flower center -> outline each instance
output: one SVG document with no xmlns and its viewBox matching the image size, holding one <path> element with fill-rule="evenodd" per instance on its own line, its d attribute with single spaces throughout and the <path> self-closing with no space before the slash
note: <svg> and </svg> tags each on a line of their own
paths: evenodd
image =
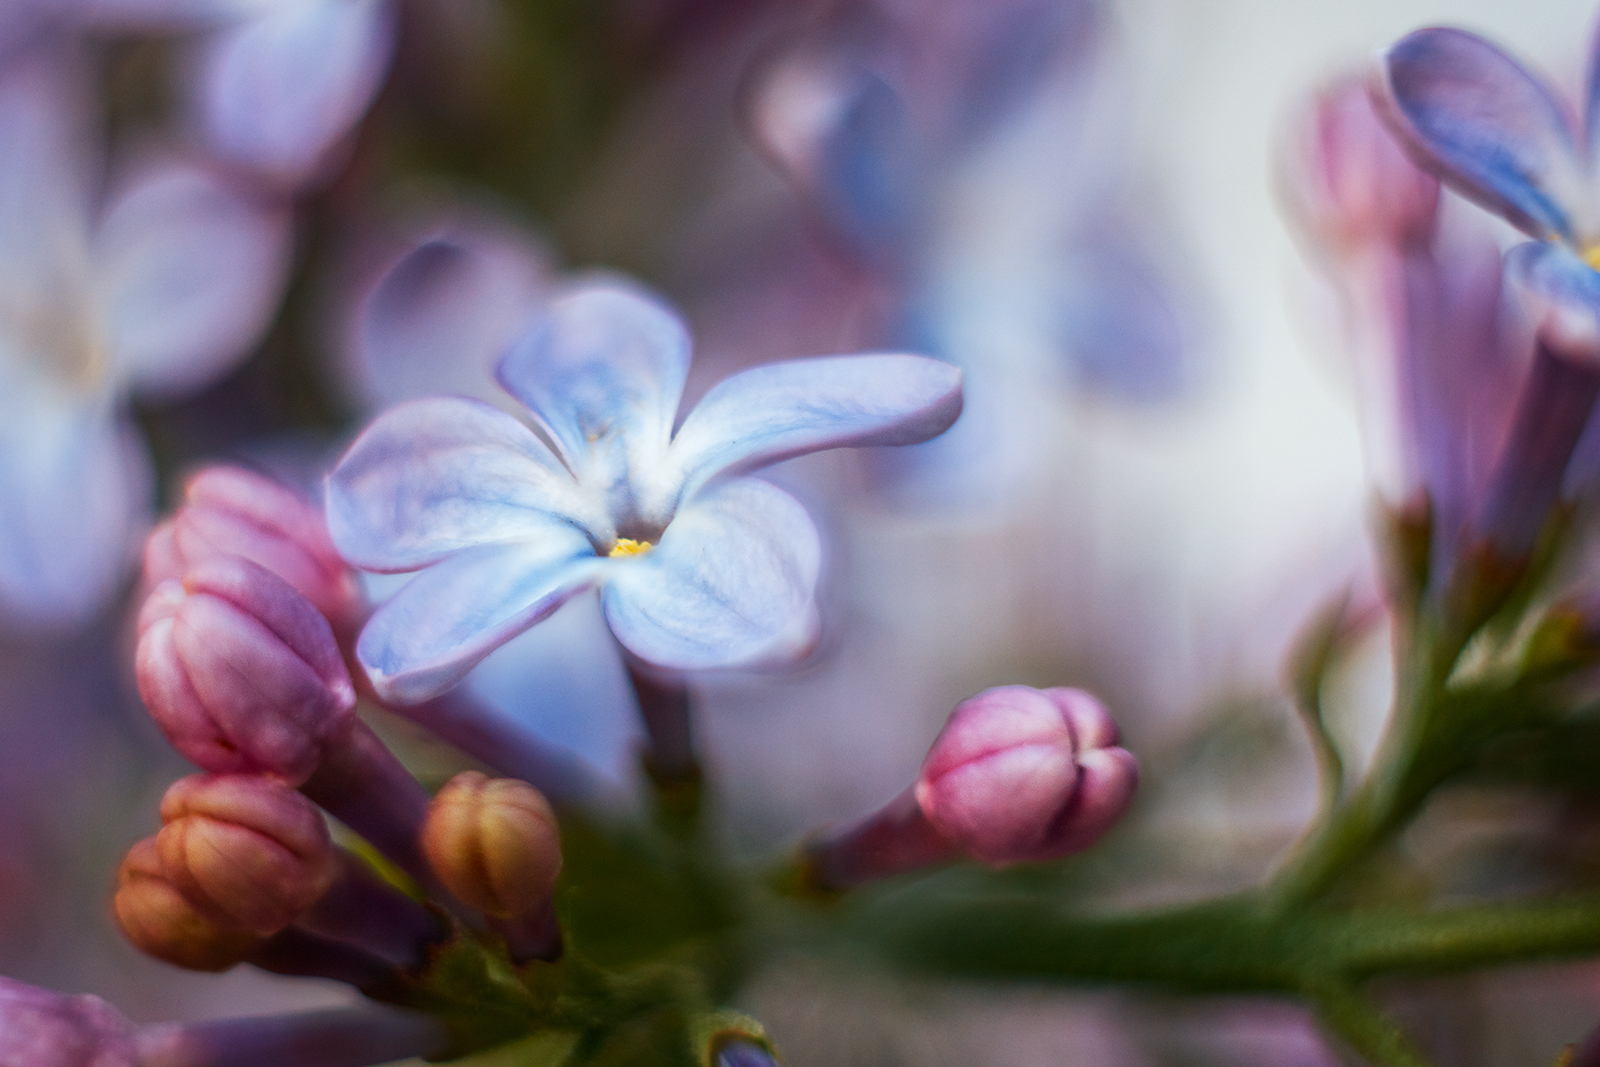
<svg viewBox="0 0 1600 1067">
<path fill-rule="evenodd" d="M 1581 251 L 1580 258 L 1588 265 L 1595 270 L 1600 271 L 1600 241 L 1586 247 Z"/>
<path fill-rule="evenodd" d="M 622 537 L 617 539 L 615 545 L 607 555 L 611 558 L 616 558 L 642 555 L 647 553 L 655 547 L 651 542 Z"/>
</svg>

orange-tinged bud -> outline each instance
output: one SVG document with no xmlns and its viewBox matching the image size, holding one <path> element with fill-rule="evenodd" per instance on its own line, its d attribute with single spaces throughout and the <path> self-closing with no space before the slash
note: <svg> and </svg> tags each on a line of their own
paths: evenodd
<svg viewBox="0 0 1600 1067">
<path fill-rule="evenodd" d="M 441 789 L 431 804 L 423 831 L 423 849 L 440 880 L 462 901 L 492 917 L 505 919 L 530 914 L 547 906 L 562 864 L 558 822 L 549 804 L 537 789 L 518 779 L 492 779 L 471 770 L 455 777 Z"/>
<path fill-rule="evenodd" d="M 260 944 L 260 937 L 245 929 L 219 922 L 203 914 L 165 877 L 155 837 L 140 840 L 128 853 L 119 871 L 119 885 L 113 903 L 116 920 L 128 940 L 147 954 L 180 967 L 202 971 L 222 971 L 240 962 Z"/>
<path fill-rule="evenodd" d="M 279 931 L 303 915 L 327 890 L 335 874 L 335 855 L 323 817 L 311 802 L 279 780 L 259 775 L 201 775 L 181 779 L 169 789 L 160 807 L 164 825 L 157 839 L 162 867 L 169 879 L 196 908 L 217 920 L 265 936 Z"/>
</svg>

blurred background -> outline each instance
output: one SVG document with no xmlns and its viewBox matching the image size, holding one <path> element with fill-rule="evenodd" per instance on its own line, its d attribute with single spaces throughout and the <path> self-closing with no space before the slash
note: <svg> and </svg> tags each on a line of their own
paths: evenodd
<svg viewBox="0 0 1600 1067">
<path fill-rule="evenodd" d="M 195 976 L 143 958 L 116 936 L 106 908 L 120 852 L 156 827 L 159 794 L 185 769 L 143 714 L 130 675 L 128 629 L 143 534 L 200 464 L 222 460 L 263 468 L 309 492 L 360 425 L 389 403 L 441 391 L 496 397 L 492 361 L 543 303 L 592 271 L 632 274 L 681 308 L 698 345 L 685 407 L 727 373 L 776 358 L 875 349 L 925 351 L 967 371 L 968 410 L 949 436 L 910 450 L 808 457 L 770 472 L 811 507 L 828 542 L 821 648 L 794 670 L 698 678 L 702 727 L 729 845 L 752 856 L 881 803 L 911 777 L 952 705 L 989 684 L 1081 685 L 1102 694 L 1146 768 L 1133 824 L 1073 868 L 1088 898 L 1122 906 L 1182 899 L 1255 882 L 1312 811 L 1313 764 L 1280 691 L 1281 659 L 1298 626 L 1330 595 L 1374 583 L 1366 528 L 1373 492 L 1349 329 L 1285 215 L 1283 153 L 1312 93 L 1416 26 L 1445 23 L 1482 31 L 1571 87 L 1581 80 L 1594 14 L 1587 2 L 1215 0 L 7 0 L 0 28 L 0 973 L 54 988 L 102 994 L 137 1021 L 263 1011 L 338 999 L 334 986 L 251 972 Z M 1336 1064 L 1301 1012 L 1277 1005 L 915 987 L 796 960 L 757 981 L 744 1006 L 765 1019 L 792 1064 Z M 626 681 L 586 597 L 490 657 L 469 684 L 627 784 L 636 729 Z M 1600 970 L 1568 965 L 1394 990 L 1392 1001 L 1443 1060 L 1463 1064 L 1546 1062 L 1600 1017 Z M 1369 744 L 1385 710 L 1384 633 L 1338 685 L 1349 742 Z M 1461 800 L 1479 858 L 1556 815 L 1524 797 Z M 412 738 L 420 768 L 451 760 Z"/>
</svg>

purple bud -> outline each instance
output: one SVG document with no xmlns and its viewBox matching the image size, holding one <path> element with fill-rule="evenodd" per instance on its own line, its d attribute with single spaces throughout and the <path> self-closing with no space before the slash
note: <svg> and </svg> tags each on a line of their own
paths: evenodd
<svg viewBox="0 0 1600 1067">
<path fill-rule="evenodd" d="M 1426 245 L 1433 232 L 1439 199 L 1439 181 L 1414 165 L 1374 111 L 1364 81 L 1345 78 L 1318 94 L 1297 124 L 1286 177 L 1296 212 L 1319 241 L 1333 251 L 1345 253 L 1372 246 L 1400 248 Z"/>
<path fill-rule="evenodd" d="M 94 996 L 66 996 L 0 976 L 0 1064 L 22 1067 L 135 1067 L 137 1060 L 132 1025 L 104 1001 Z"/>
<path fill-rule="evenodd" d="M 1115 822 L 1130 801 L 1138 777 L 1135 757 L 1117 745 L 1118 730 L 1098 701 L 1085 691 L 1062 688 L 1038 690 L 1021 685 L 990 689 L 958 706 L 930 750 L 915 790 L 918 806 L 936 830 L 972 857 L 994 866 L 1054 859 L 1089 846 Z"/>
<path fill-rule="evenodd" d="M 288 584 L 260 566 L 240 558 L 224 557 L 202 562 L 189 572 L 183 584 L 167 580 L 153 589 L 140 616 L 136 669 L 141 696 L 175 748 L 201 768 L 217 773 L 271 773 L 296 786 L 306 780 L 320 763 L 327 744 L 349 730 L 356 695 L 327 619 Z"/>
<path fill-rule="evenodd" d="M 212 467 L 188 480 L 184 505 L 173 518 L 153 531 L 145 551 L 146 586 L 185 576 L 195 565 L 223 556 L 240 556 L 262 567 L 294 587 L 327 618 L 341 638 L 354 635 L 365 612 L 358 579 L 333 546 L 320 510 L 304 497 L 268 478 L 237 467 Z"/>
</svg>

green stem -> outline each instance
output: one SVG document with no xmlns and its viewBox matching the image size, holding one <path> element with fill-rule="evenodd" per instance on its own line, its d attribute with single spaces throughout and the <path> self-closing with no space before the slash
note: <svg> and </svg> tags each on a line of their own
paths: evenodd
<svg viewBox="0 0 1600 1067">
<path fill-rule="evenodd" d="M 911 891 L 849 905 L 839 932 L 853 943 L 867 943 L 901 968 L 970 979 L 1042 981 L 1067 984 L 1111 981 L 1152 984 L 1207 993 L 1271 992 L 1301 994 L 1334 975 L 1354 982 L 1381 975 L 1447 974 L 1512 962 L 1600 953 L 1600 894 L 1586 894 L 1528 903 L 1487 904 L 1445 909 L 1392 908 L 1284 913 L 1249 895 L 1151 913 L 1103 918 L 1072 916 L 1053 902 L 1019 894 L 981 893 L 950 900 L 928 900 Z"/>
<path fill-rule="evenodd" d="M 1421 1055 L 1395 1024 L 1384 1015 L 1361 993 L 1344 983 L 1332 982 L 1308 992 L 1319 1018 L 1328 1029 L 1342 1038 L 1375 1067 L 1429 1067 L 1429 1061 Z"/>
<path fill-rule="evenodd" d="M 1446 699 L 1446 684 L 1467 638 L 1446 633 L 1440 624 L 1419 620 L 1417 643 L 1396 657 L 1402 666 L 1397 675 L 1394 710 L 1367 777 L 1332 816 L 1315 824 L 1267 886 L 1273 907 L 1289 910 L 1317 901 L 1405 822 L 1435 786 L 1458 766 L 1461 717 L 1452 711 L 1457 702 Z"/>
</svg>

